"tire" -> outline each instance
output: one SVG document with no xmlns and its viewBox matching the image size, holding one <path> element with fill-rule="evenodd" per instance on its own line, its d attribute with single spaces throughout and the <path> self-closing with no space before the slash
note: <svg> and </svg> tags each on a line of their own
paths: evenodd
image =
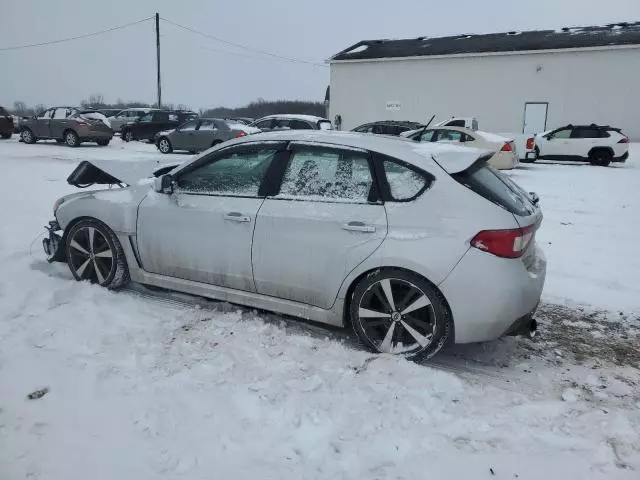
<svg viewBox="0 0 640 480">
<path fill-rule="evenodd" d="M 157 145 L 157 147 L 160 152 L 164 154 L 167 154 L 172 153 L 173 149 L 171 143 L 168 138 L 164 137 L 162 137 L 158 140 Z"/>
<path fill-rule="evenodd" d="M 540 151 L 538 146 L 535 146 L 534 150 L 535 152 L 535 156 L 531 161 L 531 163 L 536 162 L 540 157 Z"/>
<path fill-rule="evenodd" d="M 72 130 L 68 130 L 64 132 L 64 141 L 67 146 L 74 148 L 79 146 L 81 142 L 76 132 Z"/>
<path fill-rule="evenodd" d="M 592 165 L 601 166 L 608 166 L 612 160 L 612 156 L 610 152 L 606 150 L 597 150 L 592 152 L 591 152 L 589 156 L 589 160 Z"/>
<path fill-rule="evenodd" d="M 134 140 L 133 133 L 130 131 L 132 130 L 126 130 L 121 133 L 121 139 L 126 142 L 129 142 Z"/>
<path fill-rule="evenodd" d="M 108 146 L 110 142 L 110 140 L 97 140 L 96 143 L 100 146 Z"/>
<path fill-rule="evenodd" d="M 110 289 L 116 289 L 129 282 L 129 271 L 123 249 L 116 235 L 102 222 L 92 219 L 86 219 L 78 222 L 71 227 L 65 238 L 65 248 L 67 263 L 75 279 L 79 281 L 87 280 Z"/>
<path fill-rule="evenodd" d="M 438 353 L 447 342 L 453 329 L 451 317 L 449 310 L 441 294 L 432 284 L 415 274 L 403 270 L 391 269 L 381 269 L 363 277 L 356 286 L 349 304 L 350 319 L 354 331 L 364 346 L 373 352 L 397 354 L 415 360 L 429 358 Z M 389 292 L 392 298 L 393 306 L 388 299 Z"/>
<path fill-rule="evenodd" d="M 27 128 L 24 128 L 21 133 L 21 137 L 22 141 L 26 144 L 34 144 L 37 140 L 37 139 L 31 130 Z"/>
</svg>

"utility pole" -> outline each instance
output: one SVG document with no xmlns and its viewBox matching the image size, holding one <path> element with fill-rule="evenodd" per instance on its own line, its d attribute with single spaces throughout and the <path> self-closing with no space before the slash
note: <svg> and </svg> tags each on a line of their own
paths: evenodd
<svg viewBox="0 0 640 480">
<path fill-rule="evenodd" d="M 159 13 L 156 12 L 155 15 L 156 42 L 157 58 L 157 98 L 158 108 L 162 108 L 161 99 L 162 101 L 161 92 L 161 71 L 160 48 L 160 20 Z"/>
</svg>

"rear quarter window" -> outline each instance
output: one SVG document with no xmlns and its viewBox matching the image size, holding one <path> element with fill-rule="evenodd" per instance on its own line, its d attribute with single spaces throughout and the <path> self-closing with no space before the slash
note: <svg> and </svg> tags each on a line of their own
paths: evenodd
<svg viewBox="0 0 640 480">
<path fill-rule="evenodd" d="M 527 216 L 535 213 L 535 208 L 524 191 L 508 177 L 489 166 L 483 160 L 476 163 L 467 170 L 453 174 L 452 177 L 457 181 L 479 195 L 515 215 L 522 216 Z"/>
</svg>

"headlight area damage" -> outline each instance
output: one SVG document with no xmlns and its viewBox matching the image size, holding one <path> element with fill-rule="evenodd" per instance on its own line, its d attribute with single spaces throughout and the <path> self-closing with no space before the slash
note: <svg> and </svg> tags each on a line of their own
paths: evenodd
<svg viewBox="0 0 640 480">
<path fill-rule="evenodd" d="M 82 161 L 67 178 L 67 183 L 78 188 L 87 188 L 93 186 L 106 186 L 110 188 L 117 185 L 122 188 L 131 185 L 135 185 L 145 178 L 158 177 L 172 170 L 181 164 L 180 162 L 161 164 L 155 161 L 129 162 L 102 160 Z M 64 242 L 64 233 L 57 219 L 49 222 L 45 228 L 49 235 L 43 239 L 43 248 L 48 262 L 66 262 Z M 72 196 L 68 196 L 56 200 L 54 207 L 54 216 L 59 207 Z"/>
</svg>

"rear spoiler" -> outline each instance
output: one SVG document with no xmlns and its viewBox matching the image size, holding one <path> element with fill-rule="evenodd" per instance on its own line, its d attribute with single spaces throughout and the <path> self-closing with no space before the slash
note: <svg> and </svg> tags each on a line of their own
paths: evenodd
<svg viewBox="0 0 640 480">
<path fill-rule="evenodd" d="M 461 152 L 441 152 L 433 155 L 433 160 L 444 170 L 451 175 L 471 169 L 479 168 L 485 165 L 488 161 L 495 153 L 491 151 L 473 149 L 473 150 L 462 155 Z"/>
<path fill-rule="evenodd" d="M 67 183 L 78 188 L 85 188 L 95 185 L 117 185 L 121 186 L 137 184 L 141 180 L 145 178 L 158 177 L 172 170 L 181 164 L 181 162 L 175 162 L 164 164 L 160 164 L 155 161 L 138 161 L 134 162 L 124 161 L 95 160 L 91 162 L 87 161 L 82 161 L 67 178 Z"/>
</svg>

